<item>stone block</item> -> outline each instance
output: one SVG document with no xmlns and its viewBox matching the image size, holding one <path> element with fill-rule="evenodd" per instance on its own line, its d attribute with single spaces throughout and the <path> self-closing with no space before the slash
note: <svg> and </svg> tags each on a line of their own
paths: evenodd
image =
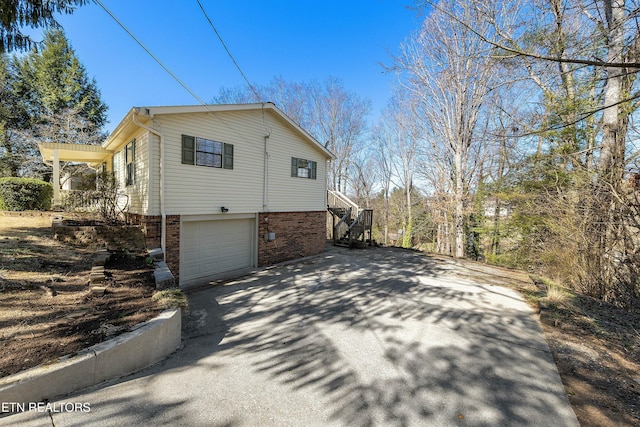
<svg viewBox="0 0 640 427">
<path fill-rule="evenodd" d="M 93 273 L 90 275 L 89 282 L 90 285 L 101 284 L 103 283 L 105 278 L 104 274 L 93 274 Z"/>
<path fill-rule="evenodd" d="M 156 289 L 161 290 L 170 288 L 175 287 L 175 278 L 169 269 L 165 262 L 157 262 L 154 272 L 154 277 L 156 285 Z"/>
<path fill-rule="evenodd" d="M 148 255 L 152 258 L 154 262 L 160 262 L 164 261 L 164 253 L 161 248 L 153 248 L 155 249 L 148 250 Z"/>
<path fill-rule="evenodd" d="M 106 287 L 102 286 L 92 286 L 90 290 L 91 293 L 97 295 L 104 295 L 106 292 Z"/>
<path fill-rule="evenodd" d="M 110 258 L 110 254 L 99 254 L 94 258 L 93 265 L 94 266 L 104 266 L 109 259 Z"/>
</svg>

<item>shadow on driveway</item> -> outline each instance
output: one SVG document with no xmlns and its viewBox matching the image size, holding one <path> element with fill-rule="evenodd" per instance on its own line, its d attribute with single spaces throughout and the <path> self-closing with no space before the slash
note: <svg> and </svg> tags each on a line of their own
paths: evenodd
<svg viewBox="0 0 640 427">
<path fill-rule="evenodd" d="M 189 337 L 210 333 L 224 335 L 215 351 L 228 356 L 247 360 L 246 368 L 294 393 L 308 394 L 310 411 L 343 425 L 552 425 L 577 425 L 541 331 L 530 310 L 514 292 L 486 283 L 473 283 L 458 276 L 461 267 L 452 262 L 436 260 L 415 252 L 395 249 L 378 249 L 365 251 L 334 251 L 307 261 L 273 268 L 225 285 L 190 294 L 191 314 L 184 327 Z"/>
<path fill-rule="evenodd" d="M 453 426 L 578 426 L 540 328 L 531 311 L 515 292 L 492 284 L 487 275 L 476 276 L 452 260 L 430 258 L 416 252 L 388 248 L 357 251 L 331 250 L 314 258 L 270 268 L 223 285 L 209 287 L 189 294 L 190 311 L 183 319 L 185 347 L 164 362 L 130 377 L 74 396 L 71 401 L 92 402 L 91 414 L 53 414 L 55 426 L 149 424 L 236 426 L 244 425 Z M 23 416 L 23 425 L 42 425 L 26 422 L 36 417 L 32 414 Z"/>
</svg>

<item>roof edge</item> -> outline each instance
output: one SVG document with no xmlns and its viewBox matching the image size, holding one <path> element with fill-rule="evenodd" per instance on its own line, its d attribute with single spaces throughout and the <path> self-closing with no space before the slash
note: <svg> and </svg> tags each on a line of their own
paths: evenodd
<svg viewBox="0 0 640 427">
<path fill-rule="evenodd" d="M 263 103 L 224 104 L 189 105 L 171 106 L 147 106 L 133 107 L 118 126 L 112 133 L 104 144 L 105 147 L 109 145 L 109 141 L 115 139 L 116 135 L 122 131 L 131 119 L 131 115 L 135 114 L 152 118 L 156 115 L 185 114 L 192 113 L 211 113 L 255 110 L 268 109 L 273 111 L 281 117 L 302 135 L 326 155 L 326 157 L 333 160 L 337 157 L 308 132 L 292 119 L 272 102 L 265 102 Z"/>
</svg>

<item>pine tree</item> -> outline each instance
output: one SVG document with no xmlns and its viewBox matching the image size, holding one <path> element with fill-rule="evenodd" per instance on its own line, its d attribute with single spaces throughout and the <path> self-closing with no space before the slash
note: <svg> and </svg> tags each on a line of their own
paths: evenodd
<svg viewBox="0 0 640 427">
<path fill-rule="evenodd" d="M 107 105 L 101 100 L 95 79 L 90 79 L 66 38 L 62 30 L 56 29 L 47 32 L 41 50 L 36 47 L 27 55 L 10 59 L 4 56 L 0 69 L 2 93 L 0 99 L 0 174 L 7 176 L 29 176 L 43 178 L 49 172 L 40 159 L 37 143 L 46 141 L 87 144 L 99 144 L 104 137 L 101 130 L 106 121 Z"/>
<path fill-rule="evenodd" d="M 46 121 L 44 117 L 63 114 L 68 110 L 74 110 L 81 116 L 99 129 L 105 124 L 107 107 L 100 98 L 100 93 L 95 80 L 88 77 L 86 70 L 77 57 L 73 49 L 69 44 L 62 30 L 57 29 L 46 32 L 41 53 L 35 48 L 24 59 L 19 60 L 18 71 L 18 82 L 17 91 L 27 102 L 33 125 Z"/>
<path fill-rule="evenodd" d="M 62 13 L 69 14 L 73 12 L 76 6 L 80 6 L 86 4 L 88 0 L 55 0 L 51 1 L 31 0 L 17 0 L 7 1 L 3 0 L 0 4 L 0 54 L 14 50 L 25 50 L 31 48 L 34 43 L 29 36 L 22 33 L 22 27 L 41 28 L 55 28 L 59 26 L 54 17 L 54 13 Z"/>
</svg>

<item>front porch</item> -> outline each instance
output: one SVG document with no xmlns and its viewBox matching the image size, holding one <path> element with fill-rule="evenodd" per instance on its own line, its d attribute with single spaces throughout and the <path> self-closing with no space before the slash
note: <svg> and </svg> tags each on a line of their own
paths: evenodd
<svg viewBox="0 0 640 427">
<path fill-rule="evenodd" d="M 53 206 L 59 206 L 63 200 L 63 197 L 70 197 L 69 193 L 64 196 L 60 181 L 61 167 L 61 162 L 85 163 L 90 165 L 91 167 L 96 168 L 106 163 L 109 157 L 113 154 L 112 151 L 97 145 L 74 144 L 62 143 L 45 142 L 37 144 L 44 162 L 51 165 L 53 169 L 52 179 L 53 191 Z"/>
</svg>

